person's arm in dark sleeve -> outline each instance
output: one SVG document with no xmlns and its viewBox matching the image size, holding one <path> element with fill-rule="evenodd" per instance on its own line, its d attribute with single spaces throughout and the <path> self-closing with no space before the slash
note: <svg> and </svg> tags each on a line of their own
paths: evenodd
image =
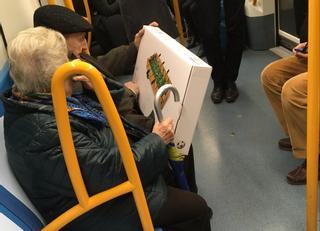
<svg viewBox="0 0 320 231">
<path fill-rule="evenodd" d="M 123 45 L 119 47 L 113 49 L 106 54 L 106 55 L 98 57 L 99 62 L 106 68 L 115 76 L 125 75 L 127 74 L 131 74 L 133 73 L 138 51 L 134 43 L 133 42 L 129 44 L 131 45 Z"/>
<path fill-rule="evenodd" d="M 91 7 L 93 8 L 93 11 L 97 11 L 98 13 L 99 14 L 108 17 L 116 14 L 120 14 L 120 7 L 118 1 L 114 1 L 114 2 L 110 4 L 107 0 L 90 0 L 89 2 Z"/>
</svg>

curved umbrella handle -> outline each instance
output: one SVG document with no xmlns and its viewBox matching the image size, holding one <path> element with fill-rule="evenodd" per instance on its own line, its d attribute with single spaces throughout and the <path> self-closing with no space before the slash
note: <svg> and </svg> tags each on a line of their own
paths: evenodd
<svg viewBox="0 0 320 231">
<path fill-rule="evenodd" d="M 176 87 L 175 87 L 171 84 L 166 84 L 162 86 L 158 89 L 158 90 L 155 97 L 154 102 L 154 106 L 157 117 L 159 121 L 159 122 L 163 121 L 163 115 L 161 110 L 160 101 L 162 95 L 166 93 L 166 92 L 170 90 L 173 93 L 174 97 L 174 101 L 176 102 L 180 101 L 180 98 L 179 93 Z"/>
<path fill-rule="evenodd" d="M 184 170 L 184 164 L 183 159 L 184 159 L 182 155 L 175 146 L 174 143 L 170 143 L 168 146 L 169 157 L 170 163 L 173 173 L 175 180 L 179 188 L 189 191 L 190 191 L 190 188 Z M 181 99 L 180 98 L 178 90 L 171 84 L 165 84 L 159 88 L 156 94 L 154 101 L 155 112 L 156 112 L 159 122 L 163 121 L 163 114 L 162 114 L 160 102 L 161 96 L 170 90 L 174 95 L 174 101 L 177 102 Z"/>
</svg>

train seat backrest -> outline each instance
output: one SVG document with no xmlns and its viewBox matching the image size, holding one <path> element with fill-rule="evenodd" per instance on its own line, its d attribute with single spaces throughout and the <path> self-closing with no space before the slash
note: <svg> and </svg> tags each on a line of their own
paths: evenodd
<svg viewBox="0 0 320 231">
<path fill-rule="evenodd" d="M 26 230 L 31 231 L 40 230 L 43 225 L 38 217 L 40 217 L 16 180 L 9 167 L 6 154 L 4 138 L 3 131 L 3 108 L 1 102 L 0 109 L 0 227 L 5 228 L 4 230 L 8 231 L 15 230 Z M 9 77 L 9 65 L 6 63 L 0 71 L 0 93 L 2 93 L 9 88 L 13 84 Z"/>
<path fill-rule="evenodd" d="M 0 226 L 5 227 L 7 231 L 10 230 L 38 231 L 43 227 L 42 223 L 34 213 L 24 204 L 17 198 L 7 190 L 4 186 L 0 185 L 0 214 L 1 212 L 0 221 Z"/>
</svg>

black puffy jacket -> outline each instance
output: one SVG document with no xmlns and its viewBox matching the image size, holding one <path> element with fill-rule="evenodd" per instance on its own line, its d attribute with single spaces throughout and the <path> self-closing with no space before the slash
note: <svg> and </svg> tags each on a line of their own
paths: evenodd
<svg viewBox="0 0 320 231">
<path fill-rule="evenodd" d="M 11 92 L 6 92 L 2 98 L 5 107 L 4 122 L 4 128 L 5 142 L 9 163 L 13 172 L 26 193 L 45 220 L 48 222 L 75 205 L 77 201 L 66 168 L 61 148 L 52 106 L 33 102 L 17 101 L 11 97 Z M 89 195 L 93 195 L 122 182 L 127 179 L 117 146 L 110 128 L 89 122 L 74 116 L 70 116 L 70 120 L 74 142 L 81 170 Z M 158 212 L 166 198 L 166 186 L 160 175 L 167 163 L 168 156 L 166 146 L 158 135 L 151 133 L 131 145 L 136 163 L 144 189 L 152 218 L 156 218 Z M 77 219 L 67 226 L 64 230 L 88 230 L 135 231 L 142 230 L 132 195 L 128 194 L 103 204 Z"/>
</svg>

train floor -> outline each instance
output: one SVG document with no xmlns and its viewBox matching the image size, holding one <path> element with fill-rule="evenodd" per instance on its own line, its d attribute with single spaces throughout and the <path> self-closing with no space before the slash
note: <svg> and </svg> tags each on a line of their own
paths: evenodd
<svg viewBox="0 0 320 231">
<path fill-rule="evenodd" d="M 212 230 L 221 231 L 300 231 L 306 229 L 306 187 L 289 185 L 286 181 L 287 173 L 301 163 L 301 160 L 294 159 L 291 152 L 281 151 L 278 147 L 278 139 L 285 137 L 267 100 L 260 83 L 260 73 L 265 66 L 279 57 L 268 51 L 258 51 L 246 50 L 243 55 L 238 81 L 237 80 L 240 95 L 237 101 L 231 104 L 224 102 L 217 105 L 213 104 L 210 97 L 213 86 L 211 79 L 209 84 L 193 141 L 197 181 L 199 192 L 207 201 L 213 211 Z"/>
</svg>

